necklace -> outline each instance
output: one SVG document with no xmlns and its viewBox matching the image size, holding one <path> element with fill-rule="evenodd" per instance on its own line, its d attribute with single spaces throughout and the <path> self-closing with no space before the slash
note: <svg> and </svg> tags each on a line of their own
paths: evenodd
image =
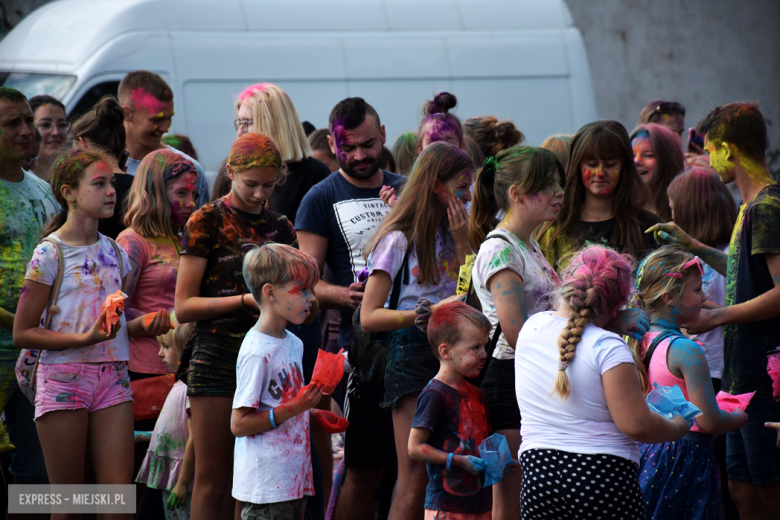
<svg viewBox="0 0 780 520">
<path fill-rule="evenodd" d="M 609 215 L 605 217 L 601 217 L 593 215 L 587 212 L 583 209 L 581 212 L 583 216 L 591 218 L 596 219 L 595 222 L 600 222 L 608 220 L 613 218 L 613 215 Z"/>
</svg>

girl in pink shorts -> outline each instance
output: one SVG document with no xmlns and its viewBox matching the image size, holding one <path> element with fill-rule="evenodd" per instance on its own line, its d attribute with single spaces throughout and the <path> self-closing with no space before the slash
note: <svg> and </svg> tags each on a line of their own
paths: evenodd
<svg viewBox="0 0 780 520">
<path fill-rule="evenodd" d="M 55 197 L 62 206 L 61 212 L 50 221 L 43 234 L 48 240 L 38 245 L 28 266 L 14 325 L 14 339 L 17 347 L 40 350 L 35 401 L 35 418 L 50 482 L 54 484 L 83 484 L 86 455 L 89 454 L 99 484 L 130 484 L 132 476 L 133 436 L 132 396 L 127 370 L 129 355 L 129 338 L 138 335 L 158 335 L 171 328 L 167 311 L 143 316 L 127 323 L 123 315 L 109 333 L 102 328 L 107 314 L 100 309 L 107 296 L 121 290 L 124 277 L 131 268 L 126 252 L 97 231 L 98 219 L 111 217 L 116 203 L 114 175 L 105 155 L 98 151 L 86 150 L 68 153 L 54 165 L 51 183 Z M 56 301 L 49 301 L 59 270 L 60 260 L 63 264 L 60 289 Z M 49 313 L 53 315 L 47 328 L 43 327 Z"/>
</svg>

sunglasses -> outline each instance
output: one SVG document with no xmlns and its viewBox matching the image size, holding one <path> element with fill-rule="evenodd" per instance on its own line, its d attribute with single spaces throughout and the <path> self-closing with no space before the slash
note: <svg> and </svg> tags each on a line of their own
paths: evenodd
<svg viewBox="0 0 780 520">
<path fill-rule="evenodd" d="M 681 272 L 666 273 L 666 276 L 679 279 L 683 277 L 682 273 L 691 267 L 695 265 L 697 266 L 701 275 L 704 276 L 703 264 L 699 257 L 695 256 L 694 258 L 682 265 Z"/>
<path fill-rule="evenodd" d="M 686 111 L 685 107 L 681 104 L 677 102 L 663 102 L 658 104 L 653 111 L 653 113 L 660 114 L 679 114 L 685 117 Z"/>
</svg>

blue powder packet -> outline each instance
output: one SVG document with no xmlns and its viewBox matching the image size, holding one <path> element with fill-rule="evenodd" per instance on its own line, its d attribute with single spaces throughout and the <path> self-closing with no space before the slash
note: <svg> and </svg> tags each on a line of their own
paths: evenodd
<svg viewBox="0 0 780 520">
<path fill-rule="evenodd" d="M 495 433 L 481 442 L 478 448 L 480 457 L 487 462 L 487 467 L 484 474 L 485 481 L 483 487 L 490 486 L 502 480 L 506 468 L 513 460 L 509 446 L 505 437 L 499 433 Z"/>
<path fill-rule="evenodd" d="M 693 425 L 694 419 L 703 413 L 695 405 L 686 400 L 679 386 L 661 386 L 654 382 L 654 389 L 646 396 L 646 401 L 650 410 L 655 412 L 664 417 L 670 419 L 675 415 L 681 415 L 690 428 Z"/>
</svg>

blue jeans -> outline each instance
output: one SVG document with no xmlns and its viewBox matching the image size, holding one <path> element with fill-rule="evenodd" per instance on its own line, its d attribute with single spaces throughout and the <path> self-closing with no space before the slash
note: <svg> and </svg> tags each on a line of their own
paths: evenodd
<svg viewBox="0 0 780 520">
<path fill-rule="evenodd" d="M 727 446 L 726 463 L 729 480 L 741 480 L 758 484 L 780 481 L 780 449 L 776 447 L 777 432 L 764 426 L 764 422 L 780 422 L 780 404 L 771 400 L 755 400 L 751 402 L 745 411 L 748 416 L 748 422 L 740 429 L 728 433 L 726 438 Z"/>
</svg>

